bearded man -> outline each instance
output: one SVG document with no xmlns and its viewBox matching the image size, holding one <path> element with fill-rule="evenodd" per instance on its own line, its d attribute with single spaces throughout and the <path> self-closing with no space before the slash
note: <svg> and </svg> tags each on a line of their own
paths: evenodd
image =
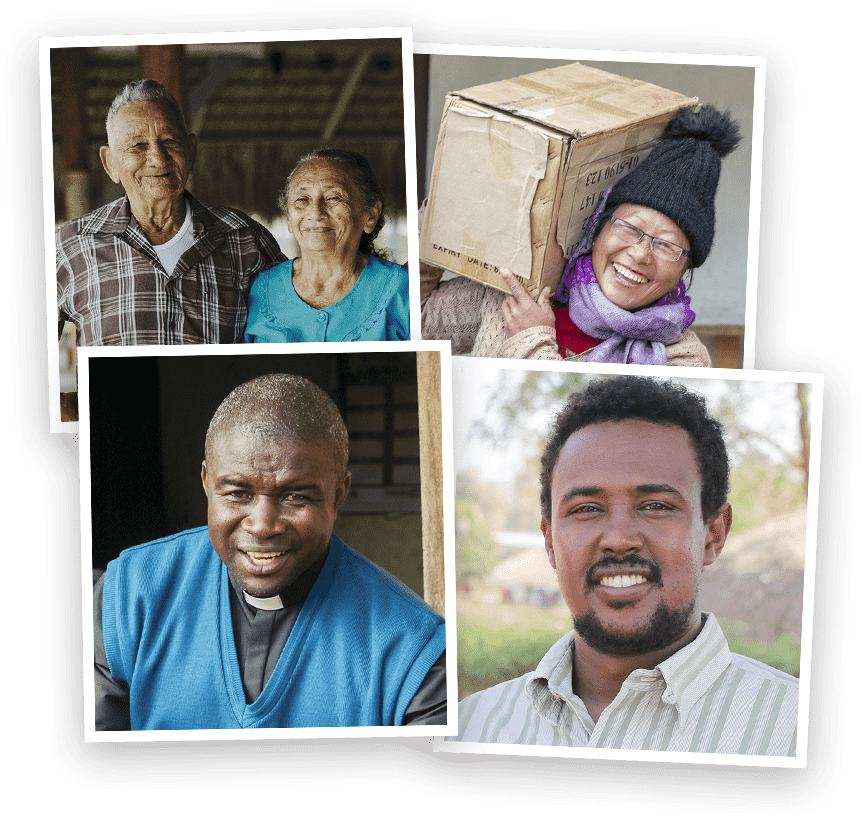
<svg viewBox="0 0 862 818">
<path fill-rule="evenodd" d="M 550 564 L 556 570 L 561 593 L 573 617 L 574 629 L 552 646 L 534 671 L 465 698 L 459 709 L 459 742 L 651 750 L 778 756 L 795 756 L 799 682 L 789 675 L 731 651 L 715 616 L 699 609 L 699 581 L 704 568 L 718 559 L 733 521 L 728 495 L 729 465 L 720 423 L 708 415 L 703 398 L 674 383 L 638 377 L 620 377 L 591 383 L 584 391 L 572 395 L 553 426 L 541 460 L 541 527 Z"/>
</svg>

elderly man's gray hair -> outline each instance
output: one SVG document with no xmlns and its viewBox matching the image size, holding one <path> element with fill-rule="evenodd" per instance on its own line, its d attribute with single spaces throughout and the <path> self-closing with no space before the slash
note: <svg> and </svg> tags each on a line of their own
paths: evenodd
<svg viewBox="0 0 862 818">
<path fill-rule="evenodd" d="M 335 468 L 340 472 L 346 472 L 348 460 L 348 435 L 344 422 L 336 405 L 323 389 L 299 376 L 284 374 L 272 374 L 259 377 L 238 386 L 224 400 L 217 409 L 209 425 L 206 436 L 205 456 L 210 459 L 216 437 L 229 431 L 238 431 L 242 434 L 264 440 L 283 438 L 296 438 L 306 441 L 320 441 L 331 447 Z"/>
<path fill-rule="evenodd" d="M 184 117 L 180 106 L 172 94 L 162 84 L 150 79 L 142 79 L 129 82 L 115 98 L 110 107 L 106 119 L 106 129 L 109 129 L 111 121 L 121 108 L 131 104 L 154 103 L 164 106 L 168 111 L 171 117 L 181 126 L 184 133 L 188 134 Z"/>
</svg>

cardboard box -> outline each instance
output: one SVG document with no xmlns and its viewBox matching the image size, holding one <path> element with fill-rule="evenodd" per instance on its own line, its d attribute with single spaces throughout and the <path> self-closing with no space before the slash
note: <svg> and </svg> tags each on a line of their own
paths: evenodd
<svg viewBox="0 0 862 818">
<path fill-rule="evenodd" d="M 433 174 L 419 251 L 422 260 L 509 292 L 498 273 L 501 266 L 517 274 L 534 297 L 546 285 L 555 290 L 569 256 L 581 238 L 601 192 L 644 160 L 678 110 L 695 107 L 698 99 L 576 63 L 448 94 L 435 152 Z"/>
</svg>

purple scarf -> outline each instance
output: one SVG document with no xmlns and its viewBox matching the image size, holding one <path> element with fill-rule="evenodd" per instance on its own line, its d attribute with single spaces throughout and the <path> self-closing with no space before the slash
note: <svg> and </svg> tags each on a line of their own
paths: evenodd
<svg viewBox="0 0 862 818">
<path fill-rule="evenodd" d="M 666 345 L 678 342 L 685 331 L 695 321 L 695 313 L 691 310 L 684 283 L 680 281 L 676 287 L 656 302 L 636 311 L 629 311 L 612 304 L 603 293 L 594 275 L 590 255 L 598 220 L 603 210 L 611 187 L 602 196 L 590 220 L 584 237 L 573 253 L 564 273 L 555 297 L 560 302 L 569 304 L 570 319 L 588 336 L 606 339 L 587 354 L 586 361 L 597 362 L 665 365 L 667 361 Z"/>
</svg>

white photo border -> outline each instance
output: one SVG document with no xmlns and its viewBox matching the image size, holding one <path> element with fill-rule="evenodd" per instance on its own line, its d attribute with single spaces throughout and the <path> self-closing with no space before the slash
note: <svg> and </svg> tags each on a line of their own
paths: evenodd
<svg viewBox="0 0 862 818">
<path fill-rule="evenodd" d="M 807 384 L 811 386 L 810 426 L 811 430 L 802 616 L 798 726 L 796 753 L 795 757 L 780 757 L 662 751 L 622 750 L 533 746 L 447 741 L 440 737 L 433 739 L 433 752 L 570 758 L 672 763 L 802 768 L 807 765 L 815 572 L 824 391 L 824 375 L 815 373 L 670 367 L 645 365 L 633 369 L 631 365 L 492 359 L 474 359 L 455 357 L 453 365 L 453 387 L 458 380 L 469 381 L 469 376 L 457 372 L 477 366 L 500 371 L 541 371 L 588 374 L 631 375 L 678 380 L 720 380 Z"/>
<path fill-rule="evenodd" d="M 291 344 L 100 347 L 82 347 L 79 361 L 80 411 L 79 446 L 82 604 L 83 637 L 84 740 L 95 743 L 173 741 L 289 740 L 315 738 L 415 737 L 455 735 L 457 720 L 457 644 L 455 608 L 453 438 L 452 427 L 452 373 L 449 341 L 405 341 L 398 342 L 313 343 Z M 447 725 L 426 725 L 383 727 L 330 727 L 186 730 L 159 730 L 135 732 L 99 732 L 95 730 L 95 703 L 93 673 L 94 652 L 92 580 L 91 464 L 90 457 L 91 439 L 89 393 L 89 364 L 92 359 L 109 358 L 204 356 L 355 354 L 368 353 L 433 352 L 439 353 L 442 427 L 441 434 L 444 565 L 446 629 Z"/>
<path fill-rule="evenodd" d="M 318 41 L 322 40 L 401 39 L 408 244 L 408 262 L 410 286 L 411 338 L 421 339 L 421 323 L 419 301 L 418 211 L 415 193 L 417 189 L 412 29 L 408 27 L 378 27 L 374 28 L 330 28 L 260 31 L 245 31 L 61 37 L 43 37 L 39 41 L 40 103 L 42 168 L 42 187 L 46 289 L 49 414 L 51 432 L 76 433 L 79 423 L 60 420 L 59 348 L 56 336 L 57 315 L 53 145 L 50 56 L 52 49 L 178 44 Z M 83 348 L 78 346 L 78 356 Z"/>
<path fill-rule="evenodd" d="M 507 57 L 528 59 L 649 63 L 655 64 L 742 67 L 754 69 L 753 108 L 753 127 L 751 139 L 751 154 L 745 314 L 742 369 L 755 368 L 755 353 L 757 286 L 759 259 L 765 99 L 766 60 L 763 56 L 601 50 L 503 46 L 440 44 L 416 41 L 413 54 L 454 56 Z"/>
</svg>

